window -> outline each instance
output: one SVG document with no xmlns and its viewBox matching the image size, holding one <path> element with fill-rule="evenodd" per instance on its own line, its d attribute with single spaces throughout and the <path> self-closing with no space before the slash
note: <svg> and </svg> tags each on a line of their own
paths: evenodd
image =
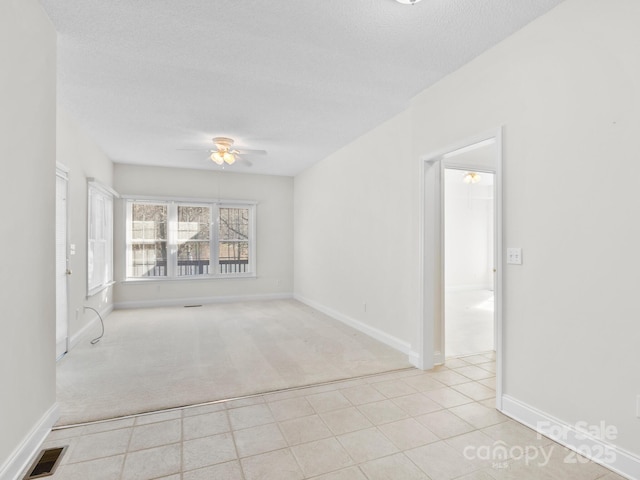
<svg viewBox="0 0 640 480">
<path fill-rule="evenodd" d="M 230 273 L 237 273 L 247 268 L 249 261 L 249 210 L 246 208 L 238 208 L 220 207 L 219 212 L 219 273 L 223 274 Z"/>
<path fill-rule="evenodd" d="M 211 207 L 205 206 L 182 206 L 177 206 L 178 258 L 178 275 L 182 276 L 205 275 L 210 273 L 211 251 Z"/>
<path fill-rule="evenodd" d="M 129 249 L 131 256 L 128 266 L 127 275 L 133 277 L 156 276 L 167 276 L 167 206 L 139 203 L 131 205 L 131 221 Z"/>
<path fill-rule="evenodd" d="M 255 275 L 254 204 L 235 205 L 220 203 L 185 202 L 129 199 L 127 203 L 127 256 L 126 274 L 128 279 L 151 278 L 180 278 L 250 276 Z"/>
<path fill-rule="evenodd" d="M 88 230 L 87 253 L 87 295 L 92 296 L 113 283 L 113 200 L 114 192 L 94 180 L 90 179 L 88 183 Z"/>
</svg>

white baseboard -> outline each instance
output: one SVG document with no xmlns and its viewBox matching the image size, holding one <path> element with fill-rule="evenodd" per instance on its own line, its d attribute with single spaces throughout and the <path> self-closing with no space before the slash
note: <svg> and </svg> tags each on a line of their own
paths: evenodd
<svg viewBox="0 0 640 480">
<path fill-rule="evenodd" d="M 640 480 L 640 457 L 632 453 L 618 447 L 611 443 L 578 430 L 575 425 L 571 425 L 541 411 L 507 395 L 502 395 L 502 401 L 503 413 L 543 435 L 609 469 L 631 480 Z"/>
<path fill-rule="evenodd" d="M 440 350 L 434 352 L 434 365 L 444 365 L 445 363 L 445 357 L 442 351 Z"/>
<path fill-rule="evenodd" d="M 169 299 L 159 299 L 124 302 L 118 302 L 114 304 L 114 309 L 128 309 L 179 306 L 224 303 L 251 301 L 281 300 L 294 298 L 292 293 L 275 293 L 273 294 L 258 294 L 230 296 L 208 297 L 177 298 Z"/>
<path fill-rule="evenodd" d="M 34 455 L 37 454 L 41 446 L 59 417 L 59 412 L 57 404 L 54 404 L 43 416 L 12 454 L 0 468 L 0 480 L 17 480 L 23 473 L 33 460 Z"/>
<path fill-rule="evenodd" d="M 299 301 L 365 334 L 409 356 L 409 362 L 416 366 L 419 359 L 419 354 L 411 350 L 411 345 L 407 342 L 401 340 L 380 330 L 370 326 L 362 322 L 323 305 L 311 300 L 296 294 L 294 298 Z"/>
<path fill-rule="evenodd" d="M 70 337 L 69 342 L 69 350 L 73 349 L 87 334 L 94 326 L 98 325 L 99 321 L 99 317 L 91 309 L 86 311 L 92 314 L 91 318 L 80 330 Z M 99 310 L 101 316 L 104 318 L 113 311 L 114 307 L 113 304 L 110 304 Z"/>
<path fill-rule="evenodd" d="M 412 350 L 411 350 L 407 353 L 409 362 L 415 367 L 419 369 L 420 369 L 420 357 L 419 353 Z"/>
</svg>

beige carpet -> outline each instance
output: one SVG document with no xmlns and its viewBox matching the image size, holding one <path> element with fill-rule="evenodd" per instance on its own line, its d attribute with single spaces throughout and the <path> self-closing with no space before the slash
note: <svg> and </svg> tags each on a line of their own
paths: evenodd
<svg viewBox="0 0 640 480">
<path fill-rule="evenodd" d="M 97 345 L 90 345 L 91 335 L 79 344 L 57 364 L 57 398 L 61 413 L 58 425 L 66 425 L 164 409 L 324 382 L 411 367 L 405 355 L 309 307 L 293 300 L 206 305 L 198 308 L 180 307 L 115 311 L 105 319 L 106 334 Z"/>
</svg>

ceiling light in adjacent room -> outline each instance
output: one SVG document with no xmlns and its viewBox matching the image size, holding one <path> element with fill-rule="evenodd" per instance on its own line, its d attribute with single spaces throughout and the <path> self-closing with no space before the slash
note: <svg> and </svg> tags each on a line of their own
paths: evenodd
<svg viewBox="0 0 640 480">
<path fill-rule="evenodd" d="M 463 180 L 463 182 L 467 184 L 474 184 L 480 182 L 481 178 L 481 177 L 478 173 L 474 172 L 468 172 L 464 175 Z"/>
</svg>

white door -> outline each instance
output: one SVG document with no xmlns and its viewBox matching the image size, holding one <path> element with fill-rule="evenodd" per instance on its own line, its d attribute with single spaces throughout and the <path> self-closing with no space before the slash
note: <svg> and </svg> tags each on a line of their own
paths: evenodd
<svg viewBox="0 0 640 480">
<path fill-rule="evenodd" d="M 56 359 L 60 359 L 67 351 L 68 341 L 68 305 L 67 286 L 69 270 L 68 266 L 67 223 L 67 175 L 65 171 L 59 168 L 56 171 Z"/>
</svg>

